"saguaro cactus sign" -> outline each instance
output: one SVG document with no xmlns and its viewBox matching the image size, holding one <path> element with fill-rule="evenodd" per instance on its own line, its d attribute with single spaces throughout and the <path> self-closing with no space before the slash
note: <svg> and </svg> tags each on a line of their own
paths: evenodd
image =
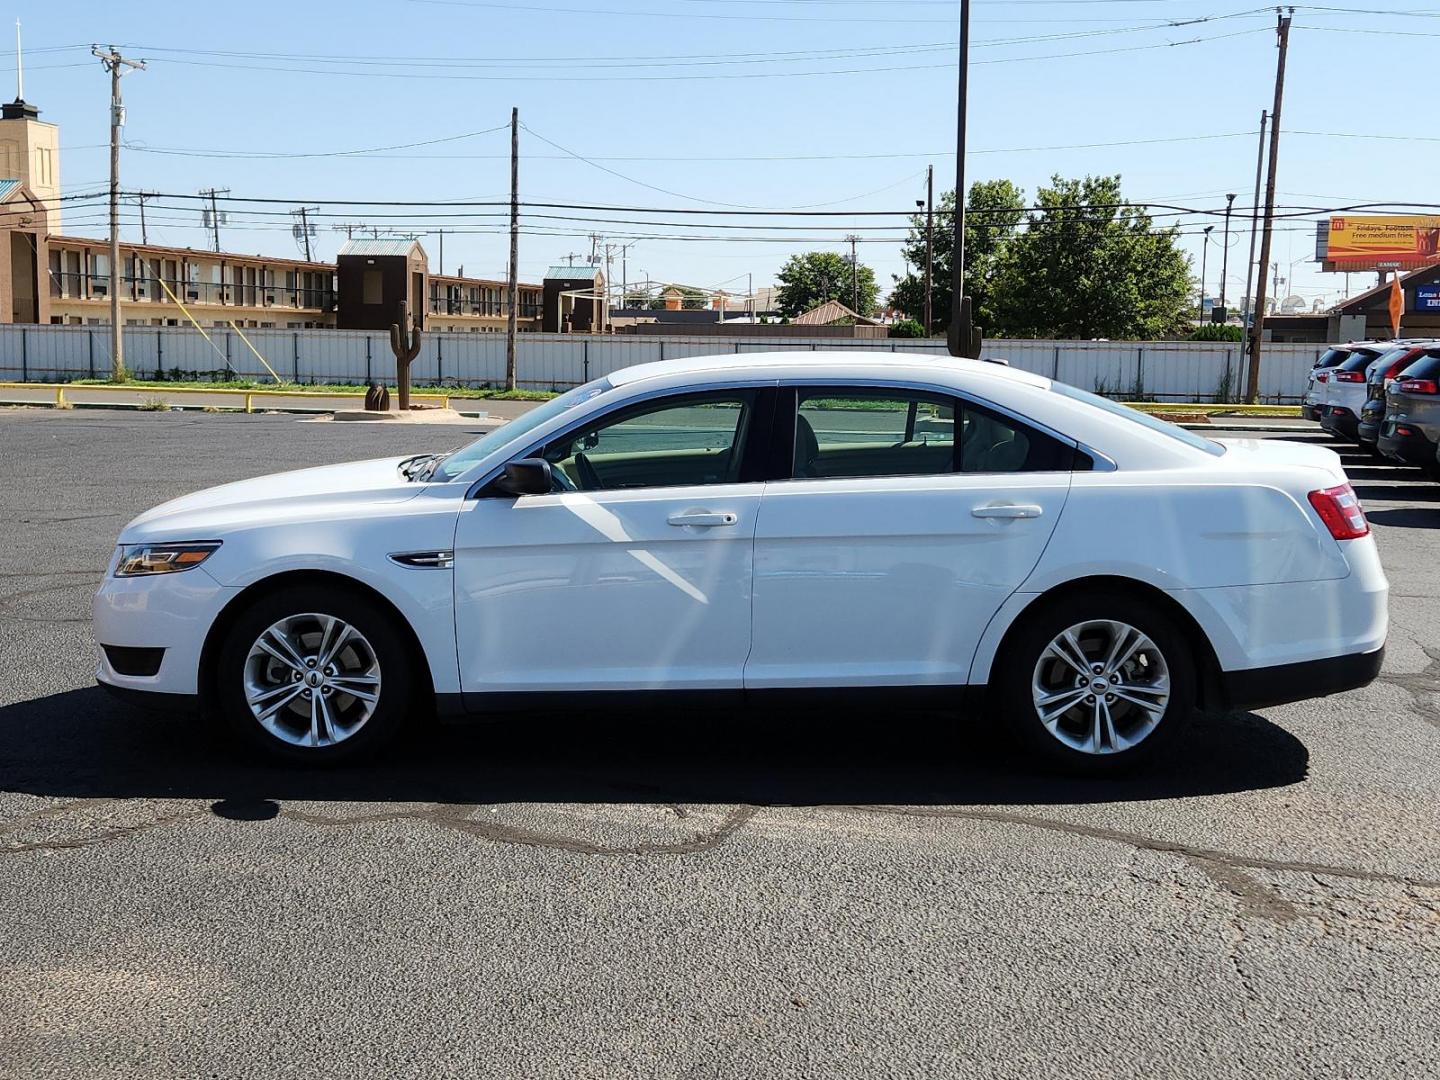
<svg viewBox="0 0 1440 1080">
<path fill-rule="evenodd" d="M 407 301 L 400 301 L 397 308 L 398 321 L 390 325 L 390 340 L 397 366 L 397 387 L 398 409 L 402 412 L 408 412 L 410 405 L 410 365 L 420 352 L 422 332 L 420 326 L 411 326 Z"/>
</svg>

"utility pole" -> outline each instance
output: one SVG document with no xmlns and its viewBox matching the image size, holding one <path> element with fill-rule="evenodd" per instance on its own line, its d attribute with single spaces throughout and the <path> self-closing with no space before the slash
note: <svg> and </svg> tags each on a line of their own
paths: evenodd
<svg viewBox="0 0 1440 1080">
<path fill-rule="evenodd" d="M 157 196 L 158 192 L 151 192 L 141 191 L 136 193 L 139 210 L 140 222 L 142 233 L 142 244 L 148 245 L 148 232 L 145 213 L 145 206 L 146 200 Z"/>
<path fill-rule="evenodd" d="M 1205 281 L 1207 274 L 1209 237 L 1215 226 L 1209 225 L 1203 228 L 1202 241 L 1202 270 L 1200 278 L 1198 313 L 1198 319 L 1203 322 L 1204 316 L 1204 308 L 1203 304 L 1204 298 Z"/>
<path fill-rule="evenodd" d="M 1269 154 L 1266 182 L 1265 208 L 1260 257 L 1262 267 L 1269 263 L 1271 250 L 1284 84 L 1291 14 L 1279 15 L 1277 30 L 1278 55 L 1271 123 Z M 1265 296 L 1265 279 L 1263 271 L 1259 278 L 1258 292 L 1250 344 L 1247 385 L 1247 401 L 1258 404 L 1259 396 Z"/>
<path fill-rule="evenodd" d="M 1220 286 L 1220 306 L 1225 312 L 1228 320 L 1228 309 L 1226 303 L 1226 282 L 1228 267 L 1228 260 L 1230 221 L 1234 202 L 1237 197 L 1237 193 L 1230 193 L 1226 196 L 1227 204 L 1224 222 L 1224 240 L 1222 246 L 1222 270 Z"/>
<path fill-rule="evenodd" d="M 439 273 L 444 276 L 444 240 L 445 230 L 441 227 L 438 231 L 439 245 L 438 257 L 439 259 Z"/>
<path fill-rule="evenodd" d="M 510 240 L 507 291 L 506 368 L 506 390 L 515 390 L 517 383 L 517 362 L 516 349 L 518 294 L 518 264 L 519 208 L 518 178 L 519 174 L 518 107 L 512 107 L 511 138 L 511 189 L 510 212 Z"/>
<path fill-rule="evenodd" d="M 1262 109 L 1257 154 L 1256 175 L 1252 205 L 1252 216 L 1245 291 L 1242 301 L 1242 329 L 1248 334 L 1251 313 L 1253 309 L 1252 295 L 1253 277 L 1255 266 L 1255 247 L 1258 231 L 1258 221 L 1268 114 L 1267 110 Z"/>
<path fill-rule="evenodd" d="M 850 234 L 844 238 L 850 244 L 851 254 L 850 260 L 852 265 L 852 301 L 851 310 L 860 316 L 859 307 L 858 262 L 856 247 L 859 240 L 858 235 Z"/>
<path fill-rule="evenodd" d="M 303 251 L 306 261 L 313 261 L 311 239 L 316 228 L 308 221 L 308 213 L 313 212 L 319 212 L 319 207 L 308 207 L 302 206 L 291 212 L 293 216 L 298 218 L 299 224 L 292 227 L 295 238 L 301 241 Z"/>
<path fill-rule="evenodd" d="M 109 220 L 110 231 L 109 240 L 111 270 L 110 299 L 112 350 L 112 380 L 123 381 L 126 377 L 123 348 L 123 329 L 120 312 L 120 294 L 123 275 L 121 270 L 119 248 L 119 134 L 125 118 L 120 86 L 120 79 L 125 70 L 145 70 L 144 62 L 125 58 L 111 45 L 102 50 L 99 46 L 92 46 L 92 54 L 100 59 L 111 78 Z"/>
<path fill-rule="evenodd" d="M 973 332 L 969 299 L 964 294 L 967 112 L 968 102 L 968 60 L 970 0 L 961 0 L 958 61 L 955 211 L 953 217 L 952 266 L 952 308 L 948 339 L 949 352 L 954 356 L 964 356 L 973 351 Z"/>
<path fill-rule="evenodd" d="M 212 229 L 213 243 L 213 250 L 218 253 L 222 250 L 219 230 L 221 219 L 217 204 L 217 200 L 220 195 L 226 195 L 230 194 L 230 189 L 211 189 L 201 189 L 200 195 L 209 197 L 210 201 L 209 219 L 208 223 Z"/>
<path fill-rule="evenodd" d="M 925 337 L 929 337 L 933 331 L 933 301 L 932 297 L 933 283 L 933 165 L 928 165 L 927 170 L 926 224 L 926 258 L 924 274 L 924 311 Z"/>
</svg>

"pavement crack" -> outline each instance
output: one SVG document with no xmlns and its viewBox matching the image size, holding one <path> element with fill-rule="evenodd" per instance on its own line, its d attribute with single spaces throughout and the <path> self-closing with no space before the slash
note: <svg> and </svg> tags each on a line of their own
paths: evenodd
<svg viewBox="0 0 1440 1080">
<path fill-rule="evenodd" d="M 1244 868 L 1304 874 L 1317 874 L 1363 881 L 1394 884 L 1410 888 L 1440 889 L 1440 881 L 1350 867 L 1240 855 L 1098 826 L 1091 826 L 1012 812 L 880 805 L 853 805 L 839 808 L 856 812 L 906 817 L 950 818 L 1015 825 L 1124 844 L 1143 850 L 1174 855 L 1236 869 Z"/>
<path fill-rule="evenodd" d="M 1440 707 L 1436 703 L 1436 695 L 1440 695 L 1440 650 L 1420 644 L 1429 661 L 1423 671 L 1411 673 L 1383 673 L 1377 677 L 1376 681 L 1402 689 L 1411 696 L 1410 707 L 1420 719 L 1433 727 L 1440 729 Z"/>
<path fill-rule="evenodd" d="M 603 845 L 577 838 L 561 836 L 472 818 L 476 804 L 435 804 L 425 808 L 336 818 L 290 809 L 282 810 L 282 815 L 315 826 L 341 827 L 408 820 L 428 822 L 433 825 L 502 844 L 536 847 L 594 856 L 642 856 L 698 854 L 718 848 L 755 816 L 759 807 L 739 805 L 730 811 L 714 829 L 698 833 L 684 839 L 624 845 Z"/>
<path fill-rule="evenodd" d="M 142 834 L 199 816 L 204 812 L 203 808 L 192 806 L 162 814 L 147 820 L 101 829 L 85 835 L 4 844 L 0 842 L 0 854 L 17 854 L 41 851 L 60 851 L 85 849 Z M 103 800 L 100 805 L 117 802 L 119 800 Z M 67 804 L 66 810 L 77 804 Z"/>
</svg>

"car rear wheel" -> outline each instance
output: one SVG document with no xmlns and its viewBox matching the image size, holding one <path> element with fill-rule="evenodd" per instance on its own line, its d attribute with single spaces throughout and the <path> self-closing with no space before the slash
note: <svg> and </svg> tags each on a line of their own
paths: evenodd
<svg viewBox="0 0 1440 1080">
<path fill-rule="evenodd" d="M 219 655 L 215 685 L 217 710 L 232 734 L 272 756 L 294 761 L 322 763 L 371 753 L 396 735 L 415 703 L 410 651 L 387 617 L 363 597 L 343 590 L 304 586 L 262 597 L 239 616 L 227 634 Z"/>
<path fill-rule="evenodd" d="M 1099 774 L 1122 771 L 1158 754 L 1178 737 L 1195 704 L 1195 676 L 1190 647 L 1169 616 L 1145 601 L 1096 592 L 1072 595 L 1040 609 L 1021 626 L 1000 665 L 999 702 L 1013 733 L 1024 746 L 1046 760 L 1070 771 Z"/>
</svg>

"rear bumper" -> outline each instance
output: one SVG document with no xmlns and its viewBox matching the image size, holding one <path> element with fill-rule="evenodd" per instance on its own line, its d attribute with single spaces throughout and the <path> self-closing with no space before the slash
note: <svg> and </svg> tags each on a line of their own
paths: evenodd
<svg viewBox="0 0 1440 1080">
<path fill-rule="evenodd" d="M 1379 418 L 1367 419 L 1362 418 L 1357 426 L 1356 439 L 1361 443 L 1373 446 L 1377 443 L 1383 422 Z"/>
<path fill-rule="evenodd" d="M 1320 420 L 1322 428 L 1335 434 L 1348 439 L 1356 439 L 1359 421 L 1353 412 L 1346 408 L 1333 406 L 1328 408 Z"/>
<path fill-rule="evenodd" d="M 1320 408 L 1322 407 L 1313 404 L 1303 403 L 1300 408 L 1302 418 L 1311 421 L 1316 421 L 1320 419 Z"/>
<path fill-rule="evenodd" d="M 1427 438 L 1409 421 L 1400 426 L 1393 421 L 1386 421 L 1381 430 L 1381 434 L 1377 442 L 1378 449 L 1382 454 L 1395 460 L 1417 465 L 1430 466 L 1436 463 L 1436 443 Z M 1396 432 L 1397 426 L 1408 427 L 1413 433 L 1409 435 L 1401 435 Z"/>
<path fill-rule="evenodd" d="M 1234 710 L 1261 708 L 1325 696 L 1365 686 L 1374 680 L 1380 672 L 1385 651 L 1383 645 L 1378 649 L 1368 652 L 1239 671 L 1222 672 L 1221 689 L 1227 705 Z"/>
</svg>

